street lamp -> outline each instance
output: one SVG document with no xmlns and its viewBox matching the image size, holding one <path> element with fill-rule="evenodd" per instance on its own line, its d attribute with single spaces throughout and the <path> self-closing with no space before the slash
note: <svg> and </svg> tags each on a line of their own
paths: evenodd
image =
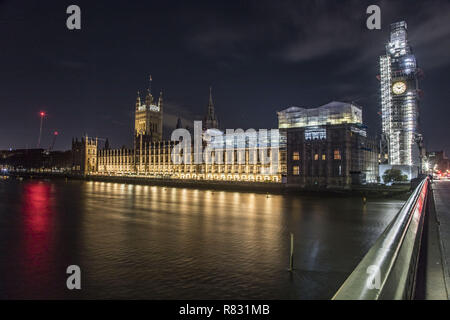
<svg viewBox="0 0 450 320">
<path fill-rule="evenodd" d="M 414 137 L 414 140 L 417 144 L 419 151 L 419 175 L 423 173 L 422 170 L 422 166 L 423 156 L 422 152 L 423 148 L 423 137 L 422 135 L 417 133 Z"/>
</svg>

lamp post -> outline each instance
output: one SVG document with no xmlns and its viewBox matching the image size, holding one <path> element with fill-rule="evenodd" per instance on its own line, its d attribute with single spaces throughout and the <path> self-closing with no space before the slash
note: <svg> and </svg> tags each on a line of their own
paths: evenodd
<svg viewBox="0 0 450 320">
<path fill-rule="evenodd" d="M 422 163 L 423 159 L 423 153 L 422 155 L 423 145 L 423 136 L 420 134 L 416 134 L 414 137 L 414 141 L 415 141 L 418 147 L 419 151 L 419 175 L 423 173 Z"/>
</svg>

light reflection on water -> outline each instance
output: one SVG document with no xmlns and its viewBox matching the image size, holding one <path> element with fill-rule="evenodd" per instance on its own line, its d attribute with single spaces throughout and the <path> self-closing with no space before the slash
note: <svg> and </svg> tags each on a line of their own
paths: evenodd
<svg viewBox="0 0 450 320">
<path fill-rule="evenodd" d="M 115 183 L 71 181 L 67 182 L 9 181 L 0 183 L 0 298 L 116 298 L 169 299 L 293 299 L 330 298 L 401 206 L 402 202 L 377 200 L 364 206 L 359 199 L 274 195 L 132 185 Z M 74 292 L 65 289 L 65 268 L 71 264 L 80 265 L 82 272 L 82 291 Z M 287 273 L 290 231 L 295 234 L 295 273 Z"/>
</svg>

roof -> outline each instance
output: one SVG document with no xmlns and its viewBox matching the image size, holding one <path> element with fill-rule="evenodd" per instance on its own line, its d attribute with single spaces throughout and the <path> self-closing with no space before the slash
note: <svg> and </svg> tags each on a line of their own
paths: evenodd
<svg viewBox="0 0 450 320">
<path fill-rule="evenodd" d="M 301 127 L 334 124 L 353 123 L 362 124 L 362 111 L 360 107 L 352 103 L 341 102 L 337 101 L 333 101 L 331 102 L 316 108 L 307 108 L 292 106 L 282 111 L 278 112 L 279 124 L 279 128 Z"/>
</svg>

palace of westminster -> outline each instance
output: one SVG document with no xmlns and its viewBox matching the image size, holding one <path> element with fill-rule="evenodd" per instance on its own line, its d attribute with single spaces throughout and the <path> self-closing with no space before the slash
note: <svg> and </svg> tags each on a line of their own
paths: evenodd
<svg viewBox="0 0 450 320">
<path fill-rule="evenodd" d="M 230 162 L 224 149 L 216 148 L 212 153 L 213 163 L 196 164 L 192 162 L 177 164 L 173 162 L 172 155 L 173 148 L 178 141 L 163 140 L 163 95 L 161 91 L 156 102 L 149 88 L 143 104 L 138 92 L 135 108 L 135 124 L 133 144 L 133 149 L 100 149 L 96 138 L 83 137 L 80 141 L 73 141 L 74 169 L 88 175 L 134 175 L 142 177 L 207 180 L 244 181 L 264 181 L 277 182 L 281 181 L 282 170 L 270 170 L 270 164 L 263 164 L 259 161 L 254 163 L 249 161 L 250 157 L 248 147 L 245 153 L 246 161 L 239 164 L 236 162 L 238 151 L 234 151 L 235 161 Z M 202 122 L 204 130 L 218 130 L 218 121 L 215 113 L 211 87 L 207 112 Z M 181 128 L 181 120 L 178 119 L 177 128 Z M 194 159 L 194 149 L 192 148 L 191 159 Z M 219 151 L 223 160 L 218 160 Z"/>
<path fill-rule="evenodd" d="M 135 123 L 133 148 L 110 149 L 108 145 L 100 149 L 97 138 L 86 137 L 72 141 L 72 171 L 87 175 L 116 176 L 132 176 L 154 178 L 233 182 L 283 183 L 288 185 L 328 187 L 346 187 L 356 183 L 367 182 L 376 182 L 378 173 L 378 151 L 376 141 L 366 137 L 366 130 L 362 123 L 362 113 L 361 108 L 351 103 L 335 102 L 316 108 L 305 108 L 291 107 L 278 113 L 279 127 L 279 148 L 273 149 L 268 144 L 263 151 L 277 161 L 277 165 L 261 161 L 258 156 L 256 161 L 249 161 L 251 149 L 247 146 L 240 152 L 234 150 L 231 157 L 219 147 L 212 151 L 213 163 L 174 163 L 171 154 L 177 141 L 163 140 L 163 126 L 164 104 L 162 90 L 156 101 L 149 88 L 143 103 L 138 92 L 135 107 Z M 210 87 L 209 101 L 206 115 L 202 121 L 203 130 L 219 130 L 219 122 L 217 118 Z M 245 155 L 245 160 L 236 161 L 239 155 Z M 177 123 L 177 128 L 182 127 L 180 118 Z M 273 150 L 279 154 L 273 158 Z M 191 160 L 195 156 L 192 148 Z"/>
</svg>

